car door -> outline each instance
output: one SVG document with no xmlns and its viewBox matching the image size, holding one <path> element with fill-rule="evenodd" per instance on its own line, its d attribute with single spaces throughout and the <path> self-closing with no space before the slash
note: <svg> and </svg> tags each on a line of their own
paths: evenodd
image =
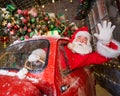
<svg viewBox="0 0 120 96">
<path fill-rule="evenodd" d="M 91 81 L 90 76 L 88 76 L 89 74 L 88 69 L 86 72 L 86 68 L 83 68 L 83 67 L 72 70 L 69 67 L 69 60 L 68 62 L 67 57 L 64 47 L 67 46 L 67 42 L 61 42 L 57 45 L 59 45 L 58 50 L 57 58 L 58 68 L 59 71 L 57 75 L 57 83 L 56 85 L 58 89 L 58 96 L 95 96 L 95 95 L 94 91 L 91 91 L 92 89 L 94 90 L 93 86 L 94 85 L 90 83 Z"/>
</svg>

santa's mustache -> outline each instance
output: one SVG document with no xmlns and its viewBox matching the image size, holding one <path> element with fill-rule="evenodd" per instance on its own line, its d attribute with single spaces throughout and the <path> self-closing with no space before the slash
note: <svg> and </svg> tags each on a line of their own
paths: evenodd
<svg viewBox="0 0 120 96">
<path fill-rule="evenodd" d="M 81 46 L 86 45 L 87 45 L 87 44 L 79 42 L 73 42 L 73 43 Z"/>
<path fill-rule="evenodd" d="M 83 54 L 87 54 L 91 52 L 92 52 L 92 48 L 90 43 L 87 44 L 79 42 L 73 42 L 74 46 L 74 51 L 77 53 Z"/>
</svg>

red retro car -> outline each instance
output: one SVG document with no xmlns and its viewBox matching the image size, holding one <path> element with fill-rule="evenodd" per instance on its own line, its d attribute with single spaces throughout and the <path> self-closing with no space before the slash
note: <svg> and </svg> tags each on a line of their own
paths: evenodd
<svg viewBox="0 0 120 96">
<path fill-rule="evenodd" d="M 69 65 L 67 62 L 67 58 L 66 54 L 64 50 L 64 46 L 66 46 L 69 41 L 68 39 L 63 38 L 51 37 L 47 37 L 43 36 L 38 38 L 22 41 L 18 43 L 10 45 L 6 50 L 6 52 L 0 56 L 0 96 L 95 96 L 95 88 L 94 77 L 92 73 L 89 68 L 83 67 L 72 70 L 69 69 Z M 66 68 L 63 69 L 62 65 L 63 59 L 65 60 Z"/>
</svg>

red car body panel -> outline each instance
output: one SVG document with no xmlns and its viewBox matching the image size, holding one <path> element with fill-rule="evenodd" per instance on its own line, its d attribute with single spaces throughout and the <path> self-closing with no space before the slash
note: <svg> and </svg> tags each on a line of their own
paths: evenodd
<svg viewBox="0 0 120 96">
<path fill-rule="evenodd" d="M 38 90 L 36 86 L 35 86 L 30 82 L 25 80 L 21 80 L 16 77 L 8 76 L 0 75 L 0 87 L 1 85 L 0 92 L 0 96 L 41 96 L 41 94 L 39 90 Z"/>
<path fill-rule="evenodd" d="M 70 41 L 67 39 L 61 38 L 45 37 L 41 37 L 40 40 L 43 39 L 45 39 L 49 41 L 50 45 L 48 58 L 47 65 L 42 72 L 35 73 L 29 72 L 27 75 L 27 77 L 34 78 L 39 81 L 36 83 L 34 83 L 27 79 L 20 79 L 15 76 L 12 76 L 0 75 L 0 96 L 95 96 L 95 88 L 94 77 L 92 73 L 89 69 L 89 68 L 84 67 L 76 69 L 71 71 L 66 74 L 62 73 L 59 62 L 61 58 L 60 59 L 59 52 L 59 46 L 62 44 L 66 44 Z M 13 71 L 11 70 L 10 70 L 8 71 Z M 38 40 L 37 38 L 36 40 Z"/>
</svg>

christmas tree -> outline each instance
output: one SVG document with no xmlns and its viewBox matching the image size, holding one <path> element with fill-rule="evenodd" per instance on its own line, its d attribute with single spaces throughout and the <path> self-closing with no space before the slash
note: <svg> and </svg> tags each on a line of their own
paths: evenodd
<svg viewBox="0 0 120 96">
<path fill-rule="evenodd" d="M 78 20 L 82 20 L 82 19 L 86 18 L 90 10 L 91 6 L 91 2 L 93 2 L 93 0 L 80 0 L 80 3 L 78 7 L 77 13 L 75 18 Z"/>
</svg>

